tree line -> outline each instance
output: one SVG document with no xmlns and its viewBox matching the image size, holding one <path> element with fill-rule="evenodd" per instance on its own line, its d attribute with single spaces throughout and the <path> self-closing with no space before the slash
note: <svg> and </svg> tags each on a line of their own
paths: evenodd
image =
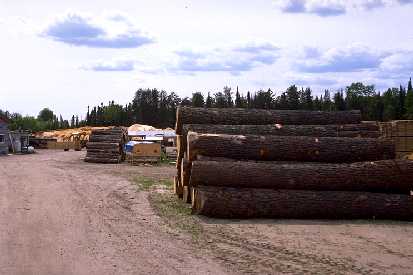
<svg viewBox="0 0 413 275">
<path fill-rule="evenodd" d="M 363 120 L 387 121 L 392 120 L 413 119 L 413 91 L 411 78 L 405 87 L 389 88 L 384 92 L 376 91 L 374 85 L 366 85 L 360 82 L 354 83 L 341 90 L 332 92 L 326 89 L 321 95 L 315 95 L 310 87 L 302 88 L 292 85 L 284 91 L 276 93 L 270 89 L 253 92 L 241 93 L 237 86 L 235 90 L 229 87 L 224 87 L 222 91 L 211 93 L 194 92 L 191 97 L 180 98 L 175 92 L 168 92 L 156 89 L 138 89 L 135 93 L 132 101 L 124 105 L 118 104 L 113 101 L 88 108 L 85 119 L 80 120 L 78 115 L 73 115 L 70 120 L 64 120 L 61 116 L 57 117 L 49 108 L 42 109 L 37 118 L 18 114 L 11 114 L 0 110 L 0 115 L 9 118 L 11 129 L 29 129 L 33 131 L 41 131 L 53 129 L 61 129 L 85 126 L 128 126 L 136 123 L 150 125 L 161 128 L 174 127 L 176 110 L 179 105 L 210 108 L 243 108 L 309 110 L 334 111 L 357 109 L 361 111 Z"/>
</svg>

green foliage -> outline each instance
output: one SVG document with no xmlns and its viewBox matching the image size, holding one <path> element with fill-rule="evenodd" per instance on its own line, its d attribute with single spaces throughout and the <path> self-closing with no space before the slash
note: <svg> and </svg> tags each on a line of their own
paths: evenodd
<svg viewBox="0 0 413 275">
<path fill-rule="evenodd" d="M 196 92 L 192 94 L 192 105 L 195 107 L 204 107 L 205 101 L 204 103 L 204 98 L 203 94 L 199 92 Z"/>
<path fill-rule="evenodd" d="M 409 119 L 413 119 L 413 91 L 411 78 L 408 83 L 408 86 L 405 101 L 405 118 Z"/>
<path fill-rule="evenodd" d="M 201 92 L 192 93 L 192 98 L 181 98 L 174 92 L 168 93 L 164 90 L 150 89 L 137 89 L 131 102 L 125 105 L 121 105 L 111 101 L 106 105 L 102 104 L 92 107 L 88 107 L 85 120 L 79 120 L 78 116 L 72 115 L 70 123 L 61 117 L 57 118 L 51 110 L 47 108 L 42 109 L 37 118 L 0 111 L 0 115 L 10 119 L 10 129 L 25 129 L 35 131 L 40 131 L 89 125 L 90 126 L 128 126 L 135 123 L 151 125 L 159 128 L 174 127 L 176 116 L 176 110 L 179 105 L 212 108 L 229 108 L 233 107 L 242 108 L 275 109 L 291 109 L 336 111 L 356 109 L 361 110 L 363 119 L 384 121 L 398 119 L 413 119 L 413 86 L 410 78 L 406 89 L 402 86 L 398 88 L 391 88 L 382 94 L 376 91 L 374 85 L 366 85 L 360 82 L 353 83 L 346 87 L 345 91 L 339 91 L 332 93 L 326 89 L 322 95 L 313 95 L 313 91 L 308 87 L 304 89 L 293 85 L 284 91 L 274 92 L 270 89 L 253 92 L 248 91 L 245 96 L 237 87 L 234 99 L 231 87 L 224 87 L 222 91 L 214 93 L 208 92 L 206 99 Z"/>
<path fill-rule="evenodd" d="M 55 116 L 53 112 L 53 111 L 48 108 L 43 108 L 39 113 L 37 119 L 41 121 L 50 121 L 54 120 Z"/>
</svg>

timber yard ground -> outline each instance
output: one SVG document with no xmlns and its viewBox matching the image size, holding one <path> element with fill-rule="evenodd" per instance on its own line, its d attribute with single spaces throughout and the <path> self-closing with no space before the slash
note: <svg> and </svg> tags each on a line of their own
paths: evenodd
<svg viewBox="0 0 413 275">
<path fill-rule="evenodd" d="M 267 274 L 287 273 L 294 274 L 413 274 L 413 223 L 385 221 L 250 220 L 222 220 L 191 216 L 189 207 L 177 199 L 172 193 L 172 178 L 176 171 L 175 166 L 163 164 L 159 166 L 130 166 L 126 163 L 115 165 L 90 164 L 83 162 L 85 152 L 67 152 L 52 150 L 39 150 L 36 154 L 0 157 L 0 274 L 238 274 L 242 273 Z"/>
</svg>

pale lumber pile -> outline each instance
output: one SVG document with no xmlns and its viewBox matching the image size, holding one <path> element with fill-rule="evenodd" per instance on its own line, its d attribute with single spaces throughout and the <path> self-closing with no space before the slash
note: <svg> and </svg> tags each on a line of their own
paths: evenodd
<svg viewBox="0 0 413 275">
<path fill-rule="evenodd" d="M 89 140 L 86 146 L 87 152 L 85 159 L 86 162 L 101 163 L 118 163 L 122 162 L 125 158 L 125 154 L 123 149 L 125 144 L 127 140 L 127 133 L 125 128 L 121 127 L 114 127 L 114 128 L 98 130 L 93 130 L 89 138 Z"/>
</svg>

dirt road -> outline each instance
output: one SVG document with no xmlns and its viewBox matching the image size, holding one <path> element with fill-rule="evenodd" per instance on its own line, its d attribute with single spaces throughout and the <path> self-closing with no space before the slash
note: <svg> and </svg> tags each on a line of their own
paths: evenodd
<svg viewBox="0 0 413 275">
<path fill-rule="evenodd" d="M 126 174 L 137 167 L 130 167 L 125 164 L 118 167 L 83 163 L 80 159 L 85 152 L 42 151 L 33 155 L 1 157 L 0 162 L 0 274 L 219 274 L 224 273 L 220 266 L 203 255 L 196 254 L 190 246 L 174 238 L 163 230 L 163 224 L 159 217 L 155 215 L 148 202 L 146 192 L 137 192 L 135 187 L 122 175 L 117 174 L 112 171 Z M 146 168 L 142 173 L 152 177 L 170 177 L 174 168 Z"/>
<path fill-rule="evenodd" d="M 0 157 L 0 274 L 217 274 L 413 274 L 413 223 L 386 221 L 317 221 L 295 220 L 217 220 L 189 215 L 188 208 L 167 190 L 150 188 L 138 188 L 130 178 L 136 178 L 146 186 L 151 186 L 151 180 L 171 179 L 175 172 L 174 166 L 149 167 L 133 167 L 126 164 L 114 165 L 87 164 L 80 160 L 85 152 L 65 152 L 48 150 L 33 155 Z"/>
</svg>

